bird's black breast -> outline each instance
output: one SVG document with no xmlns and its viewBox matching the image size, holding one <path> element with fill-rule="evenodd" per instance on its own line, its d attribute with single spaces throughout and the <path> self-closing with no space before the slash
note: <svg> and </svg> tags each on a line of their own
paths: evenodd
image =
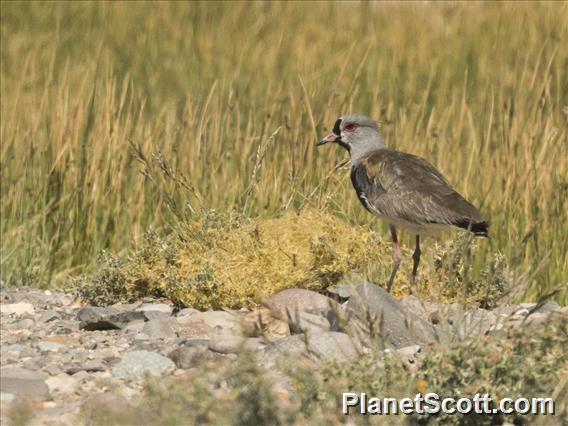
<svg viewBox="0 0 568 426">
<path fill-rule="evenodd" d="M 354 188 L 360 201 L 366 209 L 372 213 L 377 213 L 377 210 L 374 204 L 379 197 L 386 192 L 380 183 L 373 175 L 369 169 L 366 162 L 362 162 L 352 167 L 350 176 Z"/>
</svg>

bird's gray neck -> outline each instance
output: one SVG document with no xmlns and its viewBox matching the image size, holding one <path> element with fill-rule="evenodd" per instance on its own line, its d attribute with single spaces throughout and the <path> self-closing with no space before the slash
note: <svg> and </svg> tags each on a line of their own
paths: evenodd
<svg viewBox="0 0 568 426">
<path fill-rule="evenodd" d="M 386 147 L 383 137 L 379 134 L 375 132 L 375 133 L 366 138 L 362 138 L 356 142 L 351 144 L 349 148 L 351 159 L 352 166 L 358 164 L 364 157 L 370 153 L 381 149 L 385 149 Z"/>
</svg>

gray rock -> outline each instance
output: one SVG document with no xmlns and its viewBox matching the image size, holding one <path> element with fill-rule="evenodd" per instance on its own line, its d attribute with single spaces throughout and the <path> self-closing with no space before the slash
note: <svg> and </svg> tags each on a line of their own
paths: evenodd
<svg viewBox="0 0 568 426">
<path fill-rule="evenodd" d="M 520 303 L 519 305 L 521 308 L 529 310 L 534 308 L 537 304 L 535 303 Z"/>
<path fill-rule="evenodd" d="M 493 312 L 482 309 L 474 308 L 461 315 L 457 315 L 453 320 L 453 325 L 450 330 L 454 338 L 456 337 L 462 339 L 473 336 L 478 336 L 485 335 L 495 328 L 498 321 L 497 315 Z"/>
<path fill-rule="evenodd" d="M 181 347 L 173 350 L 168 356 L 175 364 L 177 368 L 186 369 L 192 368 L 194 366 L 193 361 L 194 356 L 199 352 L 203 352 L 204 351 L 194 347 Z"/>
<path fill-rule="evenodd" d="M 13 314 L 18 316 L 25 314 L 35 314 L 35 309 L 33 305 L 34 304 L 22 302 L 20 303 L 0 304 L 0 313 L 8 315 Z"/>
<path fill-rule="evenodd" d="M 288 322 L 292 333 L 309 333 L 325 331 L 330 331 L 330 324 L 328 320 L 323 316 L 306 312 L 299 312 L 293 315 L 290 315 Z"/>
<path fill-rule="evenodd" d="M 446 305 L 435 303 L 420 299 L 414 295 L 407 296 L 399 302 L 400 304 L 406 312 L 411 312 L 425 320 L 432 322 L 432 317 L 437 317 L 440 321 L 435 321 L 435 324 L 444 319 L 446 320 L 453 315 L 455 306 L 453 305 Z"/>
<path fill-rule="evenodd" d="M 138 342 L 142 342 L 150 340 L 150 337 L 146 334 L 142 332 L 140 332 L 134 336 L 134 340 Z"/>
<path fill-rule="evenodd" d="M 220 362 L 224 359 L 223 355 L 213 352 L 208 351 L 202 348 L 194 347 L 188 347 L 184 346 L 179 348 L 174 349 L 168 356 L 175 364 L 179 369 L 188 369 L 196 367 L 205 362 Z"/>
<path fill-rule="evenodd" d="M 89 331 L 100 330 L 123 329 L 129 322 L 144 320 L 146 319 L 143 312 L 131 311 L 121 311 L 115 308 L 86 307 L 79 310 L 77 314 L 77 319 L 81 321 L 80 328 Z"/>
<path fill-rule="evenodd" d="M 153 319 L 145 323 L 143 328 L 142 333 L 148 336 L 150 340 L 172 338 L 176 337 L 176 335 L 173 326 L 173 322 L 170 317 L 164 317 L 156 319 Z"/>
<path fill-rule="evenodd" d="M 63 372 L 63 367 L 59 364 L 47 364 L 43 369 L 43 371 L 47 373 L 51 376 L 55 376 Z"/>
<path fill-rule="evenodd" d="M 137 311 L 146 312 L 159 312 L 164 313 L 169 315 L 173 312 L 173 307 L 170 305 L 162 303 L 147 303 L 137 308 Z"/>
<path fill-rule="evenodd" d="M 176 315 L 176 317 L 183 317 L 192 315 L 199 312 L 201 312 L 196 309 L 190 308 L 183 308 L 185 309 L 181 309 Z"/>
<path fill-rule="evenodd" d="M 190 338 L 190 339 L 181 338 L 176 341 L 177 344 L 189 347 L 192 347 L 197 348 L 201 350 L 207 350 L 209 342 L 209 339 Z"/>
<path fill-rule="evenodd" d="M 73 320 L 59 320 L 54 323 L 56 330 L 56 334 L 60 334 L 61 335 L 66 334 L 70 334 L 79 330 L 79 325 L 80 325 L 77 321 Z"/>
<path fill-rule="evenodd" d="M 57 394 L 55 393 L 64 394 L 73 394 L 78 387 L 79 381 L 75 378 L 64 373 L 51 377 L 45 381 L 48 387 L 51 394 Z"/>
<path fill-rule="evenodd" d="M 19 330 L 28 330 L 33 328 L 36 324 L 36 323 L 33 319 L 29 318 L 23 318 L 15 323 L 14 325 L 14 329 Z"/>
<path fill-rule="evenodd" d="M 45 310 L 40 313 L 40 314 L 38 318 L 38 322 L 47 323 L 61 318 L 61 317 L 57 311 L 53 310 Z"/>
<path fill-rule="evenodd" d="M 354 318 L 350 322 L 349 326 L 350 334 L 358 337 L 366 344 L 373 345 L 371 341 L 376 337 L 380 338 L 383 344 L 390 345 L 400 348 L 420 343 L 427 343 L 436 342 L 437 336 L 433 326 L 415 314 L 404 310 L 398 301 L 393 298 L 387 291 L 378 286 L 366 282 L 362 284 L 346 287 L 351 295 L 346 305 Z"/>
<path fill-rule="evenodd" d="M 532 326 L 535 326 L 540 325 L 546 323 L 549 318 L 549 313 L 535 312 L 527 318 L 527 323 Z"/>
<path fill-rule="evenodd" d="M 347 361 L 357 358 L 359 352 L 352 338 L 345 333 L 331 332 L 320 332 L 308 334 L 307 345 L 310 352 L 324 359 L 334 359 L 340 361 Z"/>
<path fill-rule="evenodd" d="M 12 393 L 2 392 L 0 392 L 0 402 L 7 403 L 14 401 L 16 396 Z"/>
<path fill-rule="evenodd" d="M 278 311 L 285 316 L 289 313 L 293 314 L 296 312 L 304 312 L 317 314 L 321 314 L 325 316 L 331 311 L 337 309 L 337 303 L 328 297 L 312 291 L 298 288 L 292 288 L 280 292 L 270 297 L 263 302 L 263 305 L 273 310 Z"/>
<path fill-rule="evenodd" d="M 223 311 L 207 311 L 205 312 L 200 312 L 187 316 L 177 317 L 177 322 L 185 327 L 194 325 L 200 323 L 218 331 L 240 332 L 241 328 L 239 316 Z"/>
<path fill-rule="evenodd" d="M 409 357 L 413 357 L 417 354 L 421 352 L 421 347 L 418 345 L 411 345 L 413 346 L 404 347 L 396 350 L 397 353 L 403 356 Z"/>
<path fill-rule="evenodd" d="M 544 314 L 561 311 L 562 308 L 557 302 L 553 301 L 547 301 L 536 308 L 534 312 L 537 313 L 544 313 Z"/>
<path fill-rule="evenodd" d="M 172 360 L 158 353 L 145 351 L 133 351 L 126 354 L 122 359 L 112 370 L 114 376 L 122 379 L 131 380 L 136 380 L 141 378 L 146 374 L 150 374 L 154 376 L 160 376 L 168 374 L 175 370 L 175 365 Z"/>
<path fill-rule="evenodd" d="M 123 329 L 123 330 L 126 334 L 135 335 L 138 333 L 142 332 L 146 323 L 145 321 L 135 321 L 128 323 Z"/>
<path fill-rule="evenodd" d="M 80 372 L 102 372 L 106 370 L 102 363 L 98 361 L 91 361 L 79 366 L 71 367 L 66 370 L 66 373 L 70 375 L 74 375 Z"/>
<path fill-rule="evenodd" d="M 0 370 L 0 388 L 1 392 L 10 393 L 35 399 L 48 399 L 50 395 L 49 393 L 49 389 L 45 381 L 48 376 L 44 373 L 37 371 L 33 371 L 18 367 L 2 367 Z"/>
<path fill-rule="evenodd" d="M 147 311 L 143 312 L 146 319 L 146 320 L 150 321 L 156 319 L 160 320 L 161 319 L 168 319 L 170 318 L 170 314 L 158 311 Z"/>
<path fill-rule="evenodd" d="M 54 342 L 46 341 L 42 341 L 37 343 L 37 347 L 40 351 L 45 352 L 56 352 L 62 350 L 66 348 L 66 345 Z"/>
<path fill-rule="evenodd" d="M 360 352 L 353 340 L 347 334 L 338 332 L 329 331 L 327 332 L 320 332 L 304 335 L 295 335 L 287 337 L 276 342 L 266 349 L 264 359 L 266 365 L 271 366 L 277 361 L 287 357 L 308 356 L 315 359 L 332 359 L 345 362 L 357 358 Z"/>
<path fill-rule="evenodd" d="M 265 346 L 259 338 L 245 338 L 237 336 L 223 335 L 212 337 L 209 342 L 208 346 L 211 351 L 217 352 L 223 354 L 238 353 L 243 349 L 254 351 L 261 350 Z"/>
<path fill-rule="evenodd" d="M 333 297 L 337 298 L 340 302 L 344 302 L 348 300 L 351 295 L 351 292 L 345 286 L 340 284 L 341 285 L 331 286 L 333 287 L 328 287 L 327 290 Z"/>
<path fill-rule="evenodd" d="M 130 416 L 134 413 L 134 408 L 125 397 L 114 392 L 107 392 L 105 393 L 98 393 L 89 397 L 84 401 L 82 402 L 80 411 L 86 419 L 90 417 L 97 418 L 119 419 Z M 101 416 L 101 412 L 103 412 L 104 416 Z"/>
</svg>

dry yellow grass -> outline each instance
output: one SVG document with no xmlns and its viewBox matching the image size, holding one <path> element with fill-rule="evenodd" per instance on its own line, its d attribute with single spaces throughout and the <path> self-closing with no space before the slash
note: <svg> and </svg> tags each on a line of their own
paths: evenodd
<svg viewBox="0 0 568 426">
<path fill-rule="evenodd" d="M 121 299 L 136 299 L 147 294 L 167 296 L 177 304 L 205 309 L 211 308 L 253 306 L 272 294 L 284 289 L 294 287 L 322 290 L 338 282 L 343 275 L 351 271 L 363 271 L 370 263 L 386 270 L 391 261 L 390 247 L 381 242 L 377 234 L 359 226 L 350 226 L 335 217 L 308 210 L 301 214 L 289 213 L 280 218 L 258 221 L 209 212 L 184 225 L 165 239 L 153 234 L 148 236 L 143 245 L 121 264 L 107 262 L 107 268 L 98 277 L 84 279 L 80 293 L 87 299 L 95 303 L 111 303 Z M 97 299 L 99 293 L 107 284 L 110 275 L 121 285 L 107 300 Z"/>
<path fill-rule="evenodd" d="M 251 307 L 259 304 L 265 298 L 284 289 L 298 287 L 324 292 L 350 274 L 356 273 L 382 284 L 386 282 L 391 270 L 392 252 L 390 245 L 382 240 L 379 234 L 361 226 L 348 224 L 334 216 L 314 209 L 305 209 L 298 213 L 289 212 L 278 218 L 252 220 L 236 214 L 222 214 L 212 211 L 200 212 L 187 221 L 177 225 L 168 236 L 163 237 L 154 232 L 148 232 L 143 242 L 125 258 L 107 257 L 95 275 L 82 277 L 77 283 L 80 296 L 90 303 L 103 304 L 137 300 L 144 296 L 167 297 L 180 306 L 208 309 Z M 423 259 L 420 282 L 414 289 L 422 296 L 447 301 L 479 302 L 484 300 L 491 304 L 507 290 L 501 258 L 491 259 L 479 278 L 472 274 L 469 252 L 479 246 L 469 244 L 464 240 L 457 240 L 445 246 L 433 247 Z M 409 294 L 411 262 L 405 262 L 393 291 L 395 296 Z M 410 259 L 411 252 L 407 249 L 404 254 Z"/>
</svg>

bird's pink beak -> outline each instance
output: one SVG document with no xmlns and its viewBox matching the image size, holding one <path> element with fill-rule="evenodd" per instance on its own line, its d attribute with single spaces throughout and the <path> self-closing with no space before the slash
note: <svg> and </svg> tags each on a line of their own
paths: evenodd
<svg viewBox="0 0 568 426">
<path fill-rule="evenodd" d="M 327 135 L 319 141 L 317 142 L 316 146 L 319 146 L 325 144 L 329 142 L 336 142 L 339 138 L 340 140 L 340 136 L 334 133 L 331 133 Z"/>
</svg>

